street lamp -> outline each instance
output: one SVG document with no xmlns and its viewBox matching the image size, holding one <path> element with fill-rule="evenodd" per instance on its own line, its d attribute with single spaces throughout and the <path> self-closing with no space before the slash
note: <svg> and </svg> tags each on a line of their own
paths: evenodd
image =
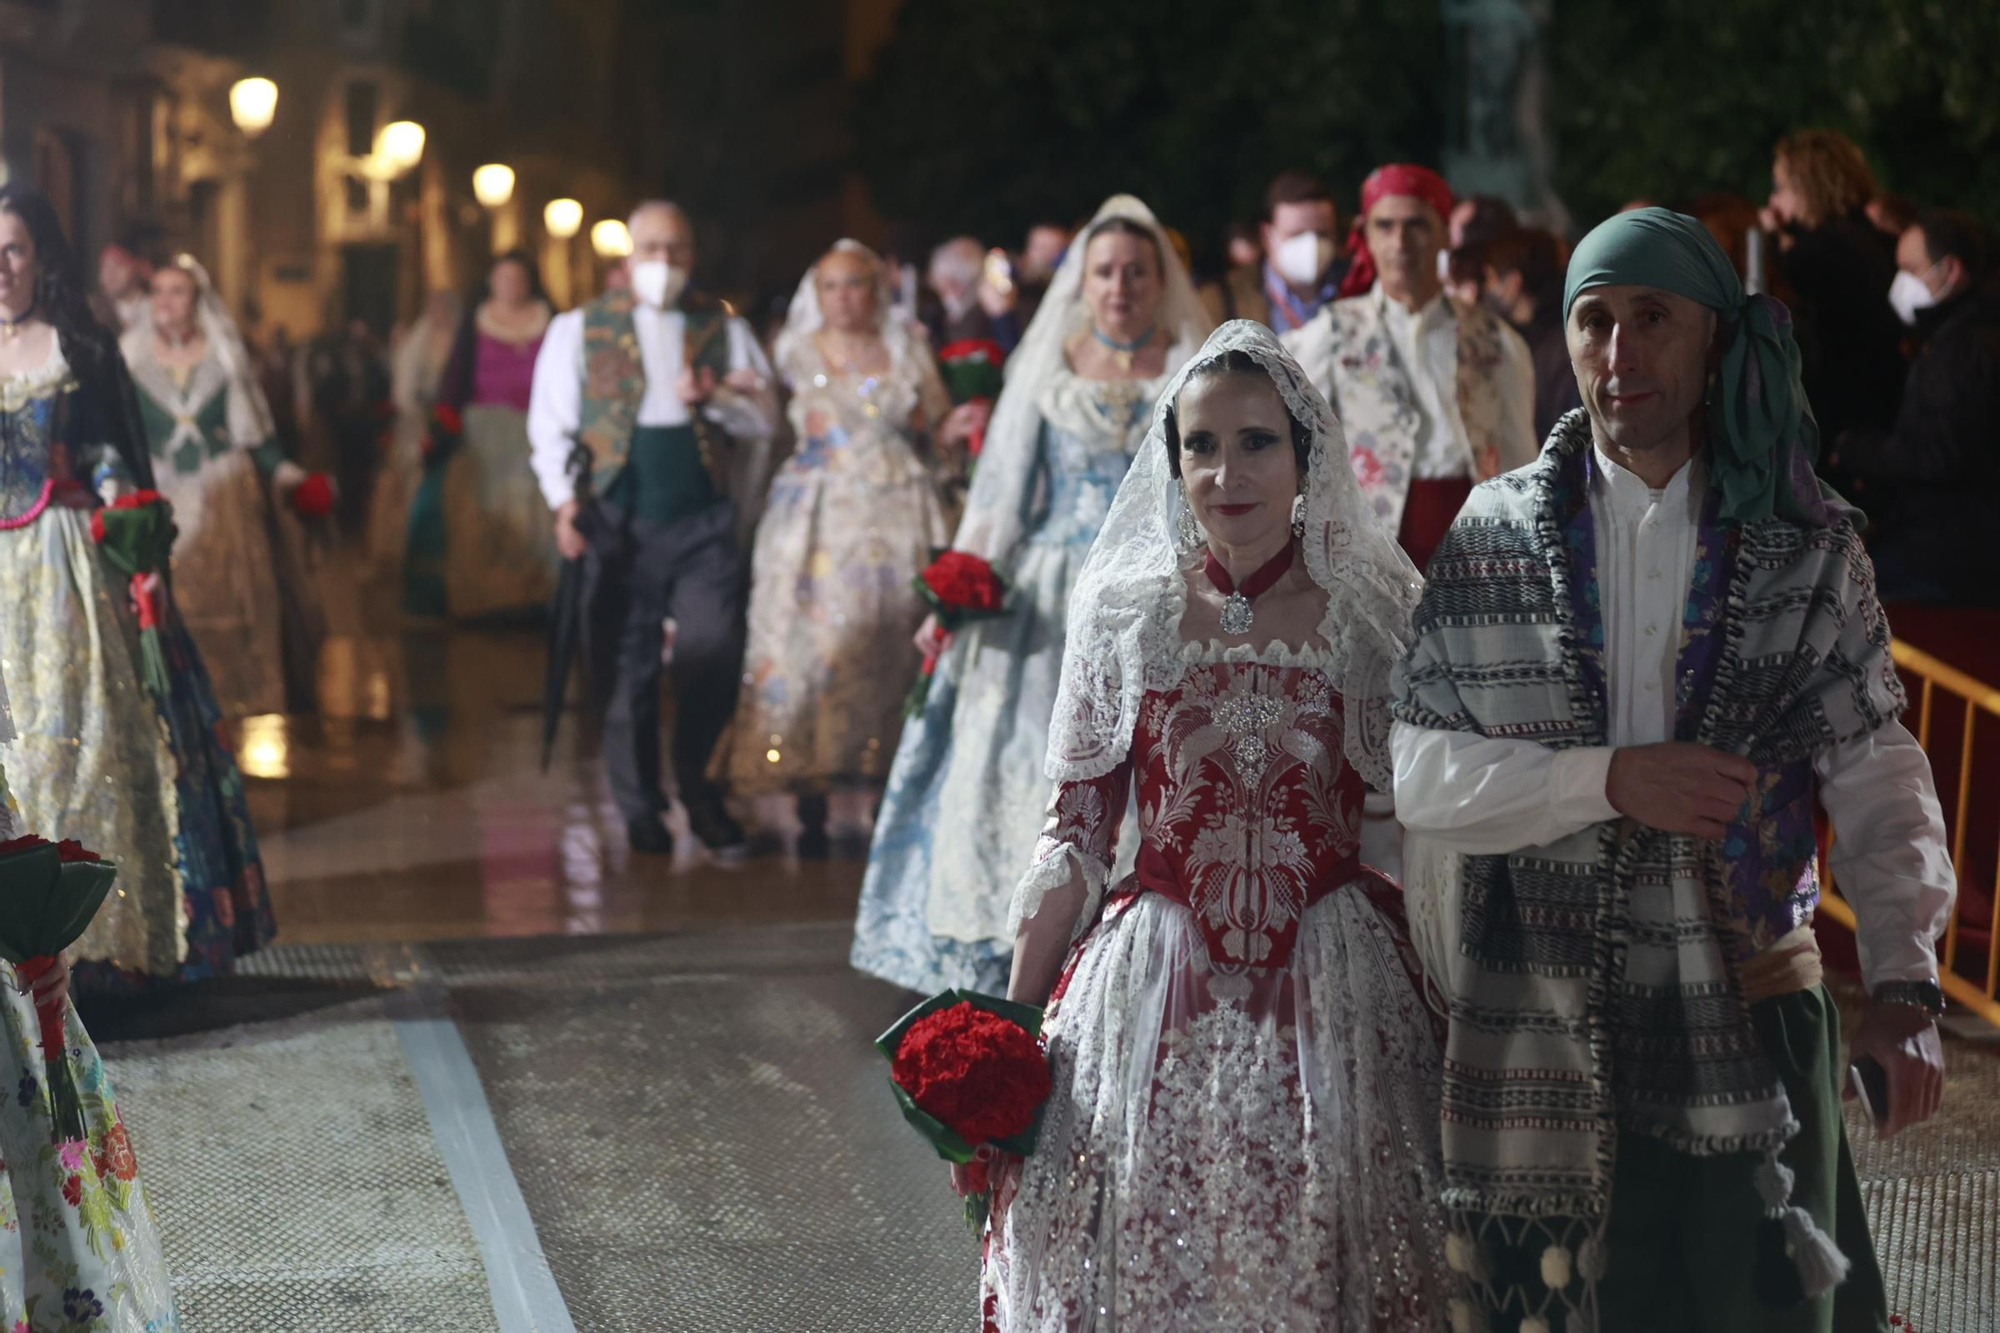
<svg viewBox="0 0 2000 1333">
<path fill-rule="evenodd" d="M 504 207 L 512 197 L 516 179 L 514 169 L 503 164 L 492 163 L 478 167 L 473 174 L 473 188 L 475 196 L 481 205 L 490 210 Z"/>
<path fill-rule="evenodd" d="M 273 123 L 279 88 L 272 80 L 262 77 L 250 77 L 238 81 L 230 88 L 229 97 L 232 119 L 241 132 L 249 139 L 256 139 Z"/>
<path fill-rule="evenodd" d="M 421 161 L 426 141 L 426 132 L 421 125 L 413 121 L 403 120 L 385 124 L 377 135 L 374 147 L 374 155 L 390 176 L 399 176 L 413 168 Z"/>
<path fill-rule="evenodd" d="M 605 219 L 594 224 L 589 235 L 593 249 L 600 258 L 611 260 L 630 256 L 633 250 L 632 239 L 625 223 L 615 219 Z"/>
<path fill-rule="evenodd" d="M 545 207 L 544 214 L 545 226 L 549 234 L 556 239 L 566 241 L 576 236 L 582 225 L 584 210 L 580 202 L 569 198 L 552 199 Z"/>
</svg>

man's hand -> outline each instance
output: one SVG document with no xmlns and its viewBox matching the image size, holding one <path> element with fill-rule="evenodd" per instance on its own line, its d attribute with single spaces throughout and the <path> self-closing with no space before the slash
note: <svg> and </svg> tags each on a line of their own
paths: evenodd
<svg viewBox="0 0 2000 1333">
<path fill-rule="evenodd" d="M 566 560 L 575 560 L 584 556 L 589 543 L 575 525 L 575 518 L 580 508 L 578 500 L 569 500 L 555 511 L 555 538 L 560 552 Z"/>
<path fill-rule="evenodd" d="M 1746 758 L 1692 743 L 1669 742 L 1618 748 L 1612 758 L 1606 782 L 1606 797 L 1614 809 L 1648 827 L 1710 839 L 1720 838 L 1741 808 L 1757 775 L 1756 767 Z"/>
<path fill-rule="evenodd" d="M 1871 1004 L 1851 1043 L 1850 1060 L 1871 1055 L 1884 1069 L 1888 1091 L 1888 1118 L 1880 1126 L 1880 1135 L 1885 1139 L 1931 1118 L 1940 1107 L 1944 1082 L 1944 1070 L 1941 1043 L 1934 1021 L 1925 1010 L 1910 1004 Z"/>
<path fill-rule="evenodd" d="M 712 370 L 705 366 L 698 368 L 684 368 L 677 382 L 677 392 L 684 405 L 691 409 L 704 404 L 714 392 L 718 381 Z"/>
</svg>

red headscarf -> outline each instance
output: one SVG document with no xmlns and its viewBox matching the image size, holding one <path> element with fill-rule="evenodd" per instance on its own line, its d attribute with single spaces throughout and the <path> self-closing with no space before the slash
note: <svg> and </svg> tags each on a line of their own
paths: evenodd
<svg viewBox="0 0 2000 1333">
<path fill-rule="evenodd" d="M 104 246 L 99 255 L 100 265 L 105 258 L 114 256 L 119 257 L 133 268 L 141 280 L 150 280 L 154 267 L 146 260 L 125 247 L 116 243 L 112 243 Z"/>
<path fill-rule="evenodd" d="M 1367 293 L 1375 283 L 1377 270 L 1366 240 L 1365 230 L 1368 213 L 1383 197 L 1410 196 L 1430 205 L 1447 221 L 1454 205 L 1454 197 L 1448 183 L 1435 171 L 1414 164 L 1389 164 L 1376 169 L 1364 182 L 1360 212 L 1351 231 L 1348 248 L 1351 264 L 1337 294 L 1342 298 Z"/>
</svg>

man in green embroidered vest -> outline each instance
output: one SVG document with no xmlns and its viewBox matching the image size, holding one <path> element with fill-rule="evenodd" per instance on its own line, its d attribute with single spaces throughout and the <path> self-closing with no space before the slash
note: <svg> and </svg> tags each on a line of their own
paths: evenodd
<svg viewBox="0 0 2000 1333">
<path fill-rule="evenodd" d="M 1811 923 L 1819 895 L 1816 805 L 1834 825 L 1831 865 L 1859 921 L 1859 959 L 1873 998 L 1852 1047 L 1886 1072 L 1885 1135 L 1935 1113 L 1943 1088 L 1936 939 L 1956 891 L 1928 758 L 1897 718 L 1905 702 L 1856 513 L 1814 477 L 1815 430 L 1787 310 L 1774 300 L 1748 296 L 1721 248 L 1696 219 L 1649 207 L 1607 220 L 1576 247 L 1564 292 L 1567 343 L 1585 407 L 1561 418 L 1536 462 L 1477 486 L 1435 555 L 1393 701 L 1396 809 L 1412 834 L 1410 908 L 1450 1007 L 1442 1127 L 1451 1262 L 1470 1280 L 1465 1322 L 1503 1332 L 1885 1333 L 1884 1291 L 1839 1110 L 1847 1069 Z"/>
<path fill-rule="evenodd" d="M 668 619 L 676 626 L 670 656 L 676 696 L 673 774 L 692 831 L 713 852 L 734 852 L 744 841 L 707 772 L 711 752 L 733 711 L 744 648 L 743 567 L 735 539 L 736 508 L 725 492 L 730 447 L 770 439 L 777 424 L 772 370 L 748 325 L 715 299 L 686 289 L 695 256 L 693 229 L 677 205 L 655 200 L 632 213 L 631 291 L 613 291 L 551 322 L 536 363 L 528 423 L 534 469 L 556 518 L 557 539 L 565 558 L 588 560 L 592 602 L 610 598 L 609 618 L 622 623 L 603 741 L 611 786 L 635 850 L 665 854 L 673 847 L 662 817 L 659 693 Z"/>
</svg>

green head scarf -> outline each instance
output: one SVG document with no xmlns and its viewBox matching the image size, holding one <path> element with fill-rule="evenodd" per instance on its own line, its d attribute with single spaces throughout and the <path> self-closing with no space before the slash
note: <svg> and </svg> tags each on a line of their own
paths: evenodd
<svg viewBox="0 0 2000 1333">
<path fill-rule="evenodd" d="M 1578 295 L 1592 287 L 1635 284 L 1676 293 L 1719 313 L 1725 350 L 1707 409 L 1711 483 L 1722 492 L 1721 518 L 1754 523 L 1774 516 L 1823 527 L 1835 522 L 1846 508 L 1831 491 L 1823 490 L 1814 473 L 1819 433 L 1800 379 L 1801 359 L 1788 309 L 1774 298 L 1747 295 L 1733 265 L 1709 231 L 1694 218 L 1654 206 L 1617 214 L 1594 229 L 1576 246 L 1568 267 L 1564 297 L 1565 320 Z"/>
</svg>

